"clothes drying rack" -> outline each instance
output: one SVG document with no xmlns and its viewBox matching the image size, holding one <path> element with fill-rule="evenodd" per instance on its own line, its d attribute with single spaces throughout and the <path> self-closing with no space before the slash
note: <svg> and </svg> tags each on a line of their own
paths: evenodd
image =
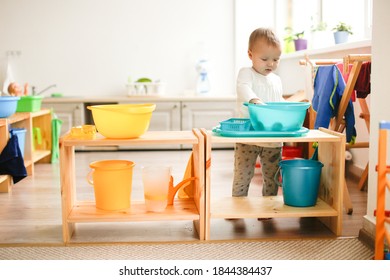
<svg viewBox="0 0 390 280">
<path fill-rule="evenodd" d="M 343 74 L 349 74 L 345 89 L 340 102 L 336 116 L 330 121 L 330 129 L 341 133 L 344 131 L 345 127 L 344 115 L 355 87 L 356 82 L 360 72 L 363 62 L 371 62 L 371 54 L 351 54 L 346 56 L 342 59 L 311 59 L 306 55 L 305 59 L 299 61 L 299 65 L 310 65 L 312 70 L 312 78 L 314 82 L 315 66 L 333 65 L 339 63 L 343 63 Z M 362 98 L 357 98 L 359 102 L 362 112 L 359 117 L 364 119 L 368 132 L 370 132 L 370 112 L 366 100 Z M 348 214 L 352 214 L 353 208 L 346 182 L 345 180 L 344 189 L 344 196 L 343 200 L 346 211 Z M 358 184 L 358 187 L 361 191 L 367 183 L 368 175 L 368 162 Z M 358 142 L 360 143 L 346 144 L 346 149 L 359 148 L 369 148 L 369 142 Z M 315 112 L 311 108 L 310 115 L 310 128 L 314 127 Z"/>
</svg>

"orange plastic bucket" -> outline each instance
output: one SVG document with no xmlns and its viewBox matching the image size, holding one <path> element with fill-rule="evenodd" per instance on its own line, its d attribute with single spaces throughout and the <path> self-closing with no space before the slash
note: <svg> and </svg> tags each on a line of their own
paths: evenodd
<svg viewBox="0 0 390 280">
<path fill-rule="evenodd" d="M 90 163 L 90 168 L 92 169 L 87 176 L 87 181 L 94 186 L 94 190 L 96 203 L 96 207 L 99 209 L 113 211 L 129 208 L 130 204 L 132 187 L 132 182 L 133 168 L 135 164 L 134 162 L 123 160 L 104 160 L 102 161 L 97 161 Z"/>
</svg>

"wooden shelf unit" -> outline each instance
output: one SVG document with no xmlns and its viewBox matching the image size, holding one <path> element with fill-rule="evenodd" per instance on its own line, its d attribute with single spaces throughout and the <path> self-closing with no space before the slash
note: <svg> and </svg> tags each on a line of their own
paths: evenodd
<svg viewBox="0 0 390 280">
<path fill-rule="evenodd" d="M 63 242 L 69 243 L 75 230 L 75 223 L 106 222 L 164 221 L 183 220 L 192 220 L 200 240 L 204 240 L 204 220 L 205 198 L 204 183 L 205 179 L 204 174 L 204 140 L 203 136 L 199 130 L 194 129 L 191 131 L 165 131 L 161 132 L 153 131 L 149 131 L 140 137 L 133 139 L 107 139 L 98 134 L 96 139 L 90 140 L 73 139 L 67 134 L 60 138 L 60 163 L 62 206 L 63 232 Z M 192 145 L 193 165 L 194 176 L 196 177 L 193 198 L 175 198 L 173 205 L 168 205 L 165 211 L 160 213 L 147 212 L 144 201 L 131 201 L 131 206 L 127 209 L 119 211 L 106 211 L 97 209 L 95 205 L 95 201 L 78 201 L 76 195 L 75 164 L 75 147 L 80 146 L 103 146 L 162 145 L 165 144 L 183 144 Z"/>
<path fill-rule="evenodd" d="M 255 137 L 257 138 L 245 137 L 240 138 L 232 137 L 222 137 L 213 135 L 210 131 L 202 130 L 206 140 L 206 182 L 205 239 L 209 241 L 210 237 L 211 218 L 267 218 L 290 217 L 318 217 L 332 232 L 338 236 L 342 234 L 342 211 L 345 158 L 345 135 L 328 129 L 321 128 L 318 130 L 310 130 L 307 135 L 299 137 Z M 212 198 L 210 192 L 212 187 L 211 176 L 212 148 L 214 144 L 227 143 L 268 143 L 271 142 L 318 142 L 318 154 L 319 160 L 325 165 L 322 169 L 318 203 L 312 207 L 291 207 L 283 204 L 283 196 L 267 197 L 226 197 L 218 200 Z"/>
<path fill-rule="evenodd" d="M 12 128 L 22 128 L 26 129 L 25 139 L 24 160 L 28 175 L 34 175 L 34 163 L 41 162 L 49 163 L 51 159 L 52 136 L 51 131 L 51 111 L 47 109 L 43 109 L 36 112 L 30 112 L 16 113 L 7 118 L 0 119 L 0 151 L 2 151 L 6 145 L 9 139 L 9 126 Z M 7 175 L 0 175 L 0 192 L 9 192 L 12 182 L 11 176 Z M 42 138 L 42 143 L 34 147 L 33 130 L 35 127 L 40 129 Z"/>
</svg>

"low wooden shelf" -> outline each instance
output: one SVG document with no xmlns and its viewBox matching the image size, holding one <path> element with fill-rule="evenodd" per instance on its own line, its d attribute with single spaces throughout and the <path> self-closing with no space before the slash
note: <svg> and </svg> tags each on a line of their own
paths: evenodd
<svg viewBox="0 0 390 280">
<path fill-rule="evenodd" d="M 199 220 L 199 213 L 193 199 L 176 199 L 173 205 L 168 206 L 163 213 L 155 213 L 147 212 L 146 210 L 144 201 L 131 201 L 131 208 L 120 211 L 106 211 L 97 209 L 94 202 L 89 201 L 85 202 L 78 202 L 77 205 L 74 205 L 67 219 L 70 222 L 76 223 L 81 222 L 120 222 L 143 221 L 177 220 Z"/>
<path fill-rule="evenodd" d="M 318 217 L 335 235 L 341 235 L 342 227 L 342 203 L 344 175 L 345 135 L 326 129 L 320 128 L 320 130 L 310 130 L 306 135 L 299 137 L 222 137 L 214 135 L 210 131 L 202 130 L 206 140 L 206 182 L 205 239 L 211 239 L 210 235 L 211 219 L 222 218 L 268 218 L 291 217 Z M 214 144 L 227 143 L 269 143 L 271 142 L 318 142 L 318 155 L 319 159 L 323 164 L 319 193 L 319 198 L 315 206 L 311 207 L 291 207 L 283 204 L 283 196 L 267 197 L 228 197 L 215 199 L 211 195 L 211 189 L 213 184 L 210 179 L 212 168 L 212 148 Z"/>
<path fill-rule="evenodd" d="M 0 151 L 2 151 L 6 145 L 9 139 L 9 127 L 14 128 L 22 128 L 26 129 L 25 139 L 24 160 L 24 164 L 27 170 L 27 175 L 34 176 L 34 164 L 40 162 L 50 163 L 51 157 L 52 138 L 51 131 L 51 111 L 47 109 L 43 109 L 36 112 L 24 112 L 16 113 L 7 118 L 0 119 Z M 0 192 L 9 192 L 10 188 L 12 185 L 12 177 L 9 175 L 0 175 Z M 40 144 L 36 143 L 34 146 L 33 132 L 33 128 L 38 128 L 41 132 L 42 140 Z"/>
<path fill-rule="evenodd" d="M 338 216 L 338 212 L 319 198 L 315 206 L 311 207 L 292 207 L 284 204 L 283 197 L 279 195 L 274 197 L 226 197 L 216 200 L 212 200 L 211 211 L 211 218 L 265 218 L 288 217 L 311 217 Z"/>
<path fill-rule="evenodd" d="M 147 132 L 139 138 L 131 139 L 108 139 L 98 134 L 95 139 L 90 140 L 76 139 L 72 139 L 68 133 L 60 138 L 60 163 L 62 206 L 63 232 L 63 241 L 67 243 L 71 242 L 72 236 L 75 230 L 75 223 L 109 222 L 163 221 L 192 220 L 200 240 L 204 240 L 204 224 L 205 196 L 204 183 L 205 179 L 204 174 L 204 140 L 203 136 L 199 130 L 194 129 L 191 131 L 166 131 L 162 132 L 152 131 Z M 154 145 L 159 145 L 166 144 L 183 144 L 192 145 L 193 165 L 194 176 L 196 177 L 193 198 L 175 198 L 173 205 L 168 205 L 164 212 L 159 213 L 147 212 L 144 201 L 137 201 L 131 200 L 130 208 L 120 211 L 106 211 L 97 209 L 94 201 L 79 201 L 76 196 L 75 163 L 75 146 L 111 146 Z"/>
</svg>

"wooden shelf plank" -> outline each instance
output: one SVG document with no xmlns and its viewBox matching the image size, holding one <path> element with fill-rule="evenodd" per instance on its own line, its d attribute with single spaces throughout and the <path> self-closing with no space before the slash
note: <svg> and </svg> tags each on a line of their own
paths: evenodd
<svg viewBox="0 0 390 280">
<path fill-rule="evenodd" d="M 256 197 L 225 197 L 211 202 L 211 218 L 264 218 L 287 217 L 320 217 L 337 216 L 338 212 L 320 199 L 318 199 L 317 204 L 312 207 L 292 207 L 284 204 L 283 196 L 279 195 L 280 196 Z"/>
<path fill-rule="evenodd" d="M 192 131 L 148 131 L 138 138 L 130 139 L 110 139 L 104 137 L 98 133 L 95 139 L 76 139 L 72 138 L 69 134 L 64 135 L 60 140 L 61 143 L 66 146 L 109 146 L 132 145 L 143 145 L 184 144 L 197 144 L 198 140 Z"/>
<path fill-rule="evenodd" d="M 340 142 L 339 137 L 335 135 L 331 135 L 320 130 L 310 130 L 307 134 L 299 137 L 224 137 L 211 134 L 211 140 L 213 144 L 224 143 L 222 144 L 229 143 L 260 143 L 283 142 Z"/>
<path fill-rule="evenodd" d="M 51 113 L 51 110 L 49 109 L 41 109 L 41 110 L 36 112 L 32 112 L 30 113 L 32 118 L 41 116 L 46 115 Z"/>
<path fill-rule="evenodd" d="M 9 175 L 0 175 L 0 193 L 5 193 L 9 192 L 9 189 L 12 184 L 12 177 Z"/>
<path fill-rule="evenodd" d="M 5 126 L 7 126 L 7 119 L 5 118 L 0 118 L 0 127 Z"/>
<path fill-rule="evenodd" d="M 8 179 L 9 175 L 0 175 L 0 183 L 2 183 L 6 181 Z"/>
<path fill-rule="evenodd" d="M 24 164 L 26 167 L 32 165 L 33 163 L 33 161 L 31 160 L 24 159 Z"/>
<path fill-rule="evenodd" d="M 51 151 L 47 150 L 37 150 L 33 151 L 33 153 L 32 158 L 33 156 L 33 161 L 34 163 L 47 156 L 51 154 Z"/>
<path fill-rule="evenodd" d="M 8 119 L 8 123 L 11 124 L 16 123 L 21 121 L 26 120 L 30 118 L 30 113 L 26 112 L 19 112 L 21 113 L 16 113 L 12 115 L 7 118 Z"/>
<path fill-rule="evenodd" d="M 175 220 L 199 220 L 200 216 L 199 212 L 196 207 L 194 201 L 191 199 L 178 199 L 174 201 L 174 205 L 168 206 L 164 212 L 159 213 L 147 212 L 146 210 L 144 201 L 132 201 L 130 208 L 118 211 L 108 211 L 97 209 L 95 203 L 91 201 L 85 202 L 76 202 L 71 211 L 66 221 L 70 223 L 91 222 L 118 222 L 141 221 Z"/>
</svg>

